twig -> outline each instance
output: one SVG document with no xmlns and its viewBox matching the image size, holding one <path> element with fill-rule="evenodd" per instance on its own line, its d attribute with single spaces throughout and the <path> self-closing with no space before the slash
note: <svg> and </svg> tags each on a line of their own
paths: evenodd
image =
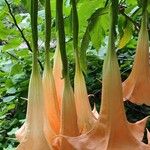
<svg viewBox="0 0 150 150">
<path fill-rule="evenodd" d="M 128 15 L 121 11 L 120 13 L 124 16 L 131 22 L 134 24 L 136 30 L 139 31 L 140 27 L 138 23 L 131 19 Z"/>
<path fill-rule="evenodd" d="M 126 8 L 122 5 L 119 5 L 119 13 L 123 15 L 125 17 L 131 22 L 134 24 L 136 30 L 139 31 L 140 27 L 138 23 L 133 20 L 132 19 L 131 17 L 126 14 L 124 10 Z M 133 13 L 135 14 L 139 9 L 138 9 Z"/>
<path fill-rule="evenodd" d="M 13 13 L 12 12 L 11 7 L 7 0 L 5 0 L 5 4 L 6 3 L 10 14 L 13 20 L 15 25 L 19 31 L 21 35 L 21 36 L 25 42 L 30 52 L 31 51 L 32 53 L 32 49 L 30 45 L 30 44 L 24 35 L 23 31 L 18 25 L 15 17 Z M 43 70 L 43 66 L 41 62 L 40 61 L 39 59 L 38 62 L 42 70 Z"/>
<path fill-rule="evenodd" d="M 17 60 L 19 60 L 17 57 L 9 52 L 5 52 L 12 57 Z"/>
</svg>

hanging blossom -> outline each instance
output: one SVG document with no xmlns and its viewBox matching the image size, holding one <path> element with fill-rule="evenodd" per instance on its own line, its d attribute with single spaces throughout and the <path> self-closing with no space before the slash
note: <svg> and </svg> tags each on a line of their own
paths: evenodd
<svg viewBox="0 0 150 150">
<path fill-rule="evenodd" d="M 46 63 L 43 75 L 43 80 L 44 100 L 44 104 L 45 120 L 45 124 L 44 131 L 46 138 L 49 143 L 51 143 L 51 140 L 54 136 L 55 135 L 59 133 L 60 127 L 60 111 L 57 96 L 56 90 L 55 83 L 51 67 L 50 68 L 50 64 Z M 50 128 L 50 132 L 49 130 Z"/>
<path fill-rule="evenodd" d="M 149 150 L 150 146 L 141 142 L 144 134 L 144 130 L 147 119 L 147 118 L 133 124 L 127 121 L 124 109 L 123 102 L 122 88 L 121 83 L 121 79 L 119 70 L 119 66 L 117 60 L 116 54 L 114 48 L 114 40 L 113 42 L 114 35 L 111 29 L 110 31 L 109 44 L 108 43 L 109 46 L 104 63 L 103 69 L 103 73 L 102 96 L 102 102 L 101 107 L 100 116 L 98 120 L 93 129 L 86 133 L 76 137 L 65 136 L 65 134 L 59 136 L 54 140 L 53 145 L 54 149 L 64 149 L 61 145 L 60 143 L 62 140 L 69 145 L 69 150 L 106 150 L 110 149 L 114 150 Z M 113 6 L 116 4 L 112 4 Z"/>
<path fill-rule="evenodd" d="M 144 129 L 147 118 L 134 124 L 128 123 L 128 122 L 125 115 L 124 108 L 122 100 L 122 91 L 121 82 L 118 63 L 117 64 L 117 59 L 115 54 L 114 52 L 111 56 L 107 54 L 104 66 L 103 73 L 102 99 L 102 103 L 100 115 L 99 119 L 94 128 L 90 131 L 77 137 L 72 137 L 64 136 L 56 138 L 54 145 L 59 145 L 60 139 L 63 139 L 62 138 L 71 145 L 71 149 L 83 150 L 105 150 L 109 149 L 130 150 L 145 150 L 143 149 L 149 150 L 150 146 L 147 145 L 141 142 L 143 137 Z"/>
<path fill-rule="evenodd" d="M 77 117 L 78 125 L 80 133 L 83 133 L 89 131 L 94 125 L 97 120 L 95 116 L 93 114 L 91 110 L 91 109 L 88 97 L 85 81 L 83 74 L 78 61 L 80 60 L 76 60 L 76 68 L 74 82 L 74 89 L 75 101 L 77 113 Z"/>
<path fill-rule="evenodd" d="M 147 27 L 147 12 L 145 11 L 143 15 L 142 21 L 137 44 L 136 53 L 132 70 L 129 76 L 123 83 L 123 94 L 124 100 L 129 100 L 134 103 L 141 104 L 145 104 L 150 105 L 150 74 L 149 55 L 149 39 Z"/>
<path fill-rule="evenodd" d="M 29 85 L 28 102 L 27 111 L 26 120 L 23 126 L 17 131 L 16 136 L 20 143 L 17 148 L 17 150 L 39 150 L 43 149 L 46 150 L 50 150 L 50 147 L 47 142 L 45 137 L 43 129 L 44 125 L 44 104 L 43 95 L 42 82 L 38 66 L 34 66 L 33 69 L 31 76 Z"/>
</svg>

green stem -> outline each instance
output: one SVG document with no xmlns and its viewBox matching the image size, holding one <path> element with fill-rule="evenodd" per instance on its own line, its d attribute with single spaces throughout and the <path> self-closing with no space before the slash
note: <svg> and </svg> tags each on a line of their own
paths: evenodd
<svg viewBox="0 0 150 150">
<path fill-rule="evenodd" d="M 45 3 L 45 64 L 48 69 L 52 68 L 51 67 L 50 64 L 49 53 L 50 47 L 51 33 L 51 11 L 50 0 L 46 0 Z"/>
<path fill-rule="evenodd" d="M 76 0 L 72 0 L 72 20 L 73 24 L 72 22 L 73 26 L 72 25 L 73 29 L 73 45 L 75 50 L 79 49 L 78 48 L 78 39 L 79 25 L 78 16 L 76 4 Z"/>
<path fill-rule="evenodd" d="M 33 72 L 35 68 L 36 71 L 38 64 L 38 57 L 37 59 L 38 55 L 38 31 L 37 27 L 38 23 L 37 25 L 38 11 L 38 0 L 31 0 L 31 23 L 32 35 L 33 49 Z"/>
<path fill-rule="evenodd" d="M 143 14 L 146 10 L 147 12 L 148 0 L 143 0 L 142 4 L 143 2 L 142 10 L 143 8 Z"/>
<path fill-rule="evenodd" d="M 58 32 L 58 37 L 60 48 L 61 57 L 63 66 L 62 74 L 63 78 L 67 77 L 68 75 L 68 64 L 66 51 L 65 38 L 64 24 L 63 13 L 63 0 L 56 0 L 56 24 Z"/>
<path fill-rule="evenodd" d="M 142 19 L 141 29 L 145 30 L 146 28 L 147 30 L 147 12 L 146 8 L 143 12 Z M 143 30 L 142 32 L 144 32 Z"/>
<path fill-rule="evenodd" d="M 73 35 L 73 46 L 75 54 L 76 63 L 76 67 L 77 71 L 81 71 L 79 59 L 80 59 L 78 48 L 78 39 L 79 27 L 78 14 L 76 4 L 76 0 L 72 0 L 72 21 Z"/>
<path fill-rule="evenodd" d="M 110 0 L 112 1 L 110 9 L 110 22 L 109 35 L 108 48 L 109 54 L 114 54 L 115 50 L 115 45 L 116 31 L 116 27 L 118 16 L 118 0 Z"/>
</svg>

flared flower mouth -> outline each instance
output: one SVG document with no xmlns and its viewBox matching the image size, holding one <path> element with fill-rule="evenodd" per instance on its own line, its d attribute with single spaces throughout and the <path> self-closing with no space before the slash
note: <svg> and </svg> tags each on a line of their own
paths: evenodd
<svg viewBox="0 0 150 150">
<path fill-rule="evenodd" d="M 150 74 L 149 55 L 149 39 L 147 27 L 147 12 L 145 11 L 143 15 L 142 21 L 137 44 L 136 53 L 134 60 L 133 67 L 131 72 L 129 76 L 123 83 L 123 94 L 124 100 L 129 100 L 134 103 L 150 105 L 150 94 L 149 90 L 150 86 Z"/>
</svg>

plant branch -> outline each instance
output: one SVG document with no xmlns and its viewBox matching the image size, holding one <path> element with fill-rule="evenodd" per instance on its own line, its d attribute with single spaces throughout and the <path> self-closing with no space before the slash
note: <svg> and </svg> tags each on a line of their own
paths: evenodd
<svg viewBox="0 0 150 150">
<path fill-rule="evenodd" d="M 131 22 L 132 22 L 135 27 L 135 28 L 138 32 L 140 28 L 140 25 L 136 22 L 133 20 L 131 20 L 133 19 L 129 17 L 125 12 L 120 10 L 119 12 Z"/>
<path fill-rule="evenodd" d="M 29 42 L 24 35 L 23 31 L 18 25 L 15 17 L 13 13 L 12 12 L 11 7 L 8 1 L 6 0 L 5 1 L 5 2 L 8 8 L 9 12 L 9 13 L 11 16 L 16 27 L 20 33 L 22 38 L 26 44 L 30 52 L 31 51 L 32 53 L 32 49 Z M 43 67 L 41 62 L 40 61 L 39 59 L 38 62 L 42 70 L 43 70 Z"/>
</svg>

